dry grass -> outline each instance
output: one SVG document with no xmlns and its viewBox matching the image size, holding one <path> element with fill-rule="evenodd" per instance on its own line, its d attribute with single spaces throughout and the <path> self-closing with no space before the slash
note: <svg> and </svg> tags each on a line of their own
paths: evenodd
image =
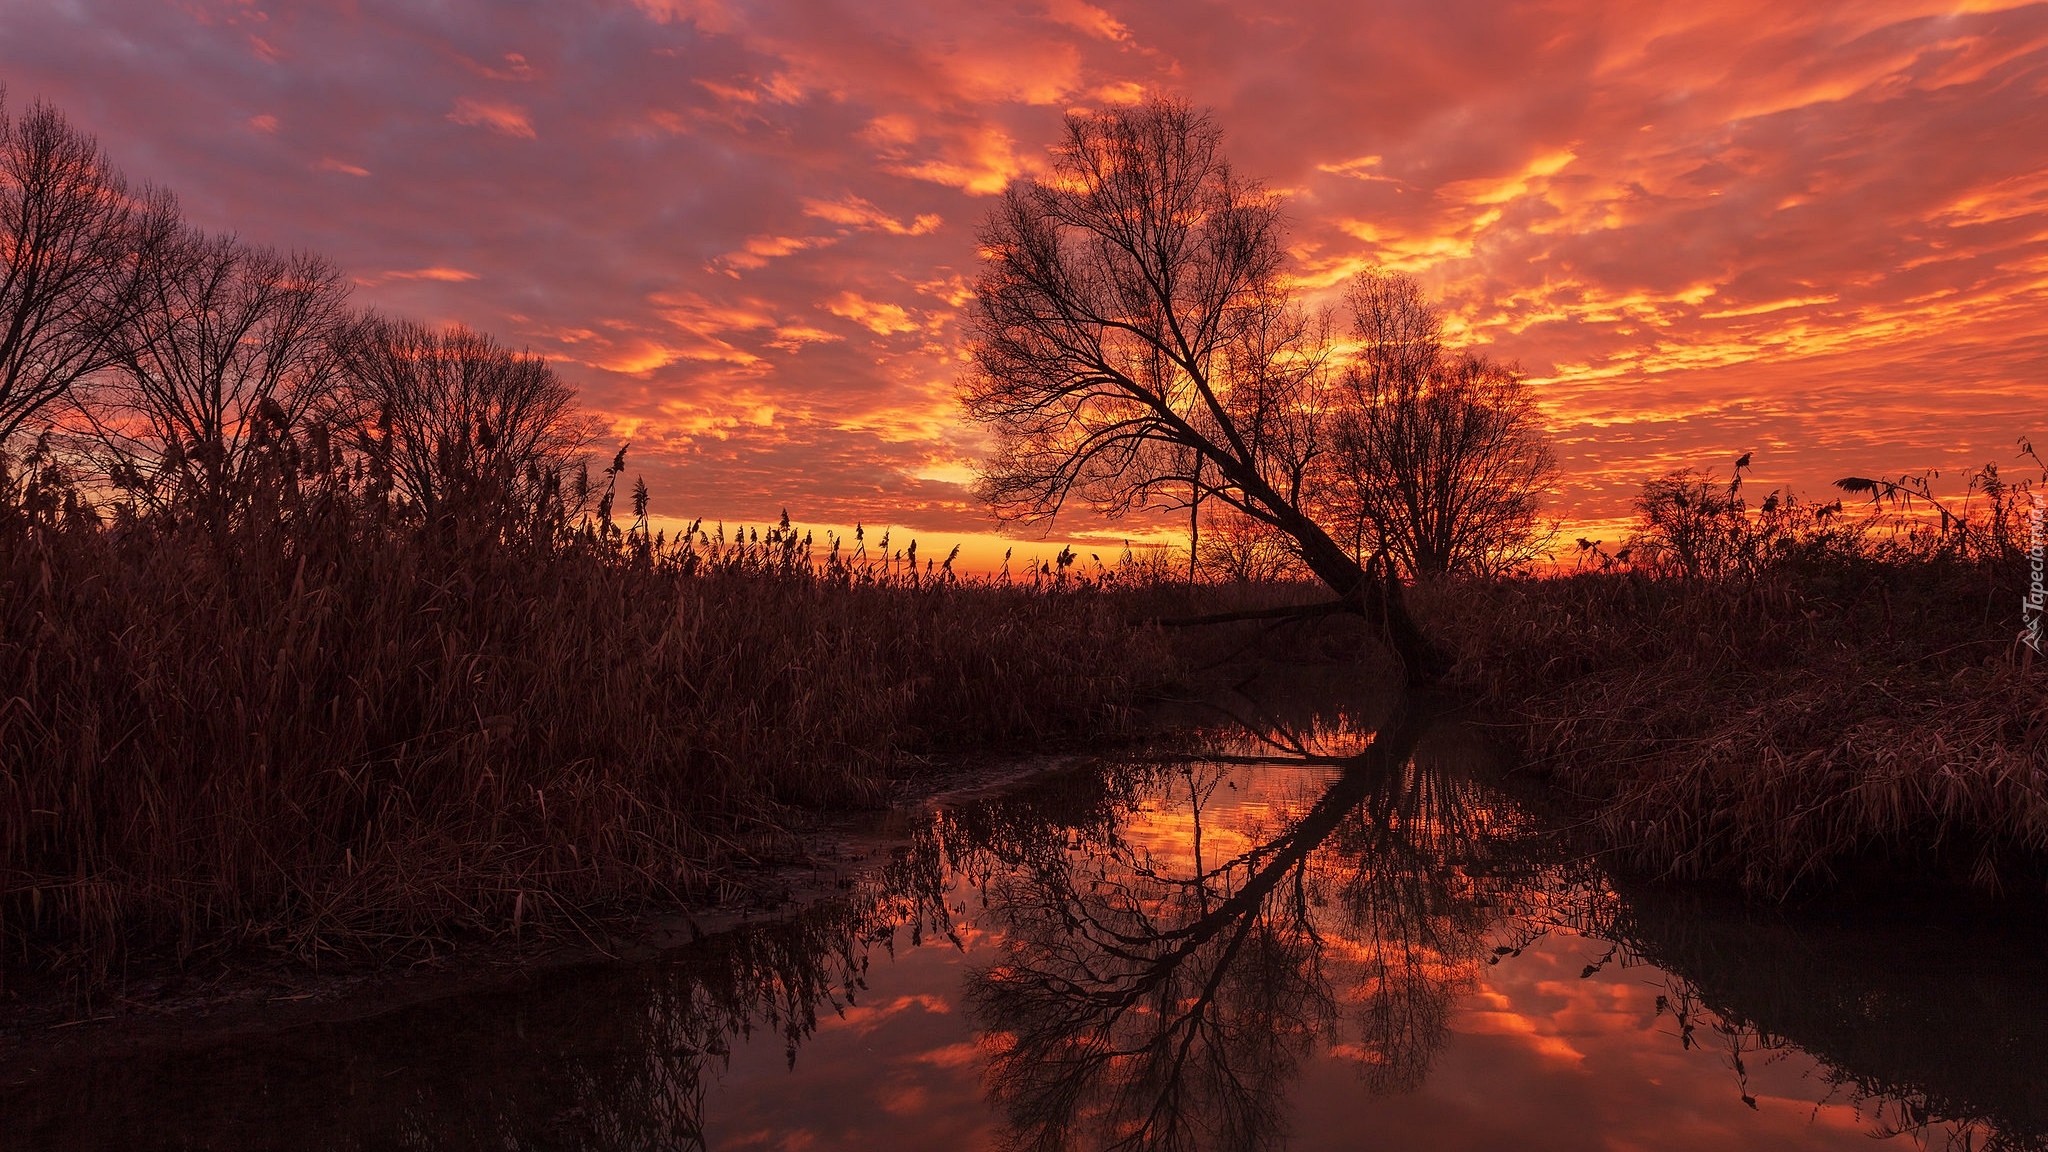
<svg viewBox="0 0 2048 1152">
<path fill-rule="evenodd" d="M 680 545 L 600 528 L 420 527 L 350 484 L 286 488 L 224 528 L 165 515 L 100 522 L 66 508 L 63 487 L 0 474 L 0 975 L 54 977 L 85 993 L 104 988 L 131 962 L 260 948 L 303 960 L 422 954 L 463 935 L 562 931 L 592 912 L 715 895 L 736 866 L 774 844 L 783 804 L 872 801 L 895 760 L 910 752 L 1116 731 L 1136 693 L 1167 661 L 1156 632 L 1130 630 L 1101 594 L 1074 581 L 972 582 L 885 562 L 815 561 L 791 534 L 738 545 L 699 535 Z"/>
<path fill-rule="evenodd" d="M 2048 674 L 2013 641 L 2022 570 L 2016 559 L 1872 552 L 1866 548 L 1779 564 L 1753 577 L 1704 581 L 1632 570 L 1436 588 L 1417 597 L 1426 620 L 1460 657 L 1456 675 L 1514 721 L 1530 765 L 1585 809 L 1602 838 L 1632 866 L 1674 876 L 1732 881 L 1753 892 L 1781 896 L 1862 878 L 1895 882 L 1903 874 L 1990 889 L 2039 883 L 2048 854 Z"/>
</svg>

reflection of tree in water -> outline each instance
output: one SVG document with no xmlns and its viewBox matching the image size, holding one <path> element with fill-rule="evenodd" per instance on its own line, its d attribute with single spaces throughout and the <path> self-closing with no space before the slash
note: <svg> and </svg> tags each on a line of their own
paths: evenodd
<svg viewBox="0 0 2048 1152">
<path fill-rule="evenodd" d="M 946 811 L 845 899 L 793 918 L 704 939 L 671 960 L 543 980 L 533 989 L 417 1006 L 369 1023 L 315 1028 L 157 1063 L 108 1062 L 30 1099 L 0 1094 L 0 1110 L 33 1146 L 124 1147 L 142 1130 L 167 1147 L 701 1149 L 705 1099 L 736 1046 L 765 1032 L 795 1053 L 828 1015 L 860 1000 L 873 951 L 955 930 L 946 901 L 978 888 L 999 952 L 970 978 L 991 1095 L 1019 1147 L 1266 1148 L 1285 1136 L 1287 1093 L 1312 1047 L 1355 1059 L 1367 1091 L 1405 1091 L 1420 1084 L 1447 1036 L 1455 1008 L 1484 967 L 1553 927 L 1621 943 L 1610 959 L 1651 962 L 1672 973 L 1662 1009 L 1681 1042 L 1722 1049 L 1745 1096 L 1749 1071 L 1793 1046 L 1812 1052 L 1878 1130 L 1910 1133 L 1921 1146 L 2044 1150 L 2048 1119 L 2041 1037 L 2048 1034 L 2048 997 L 2014 1003 L 2011 948 L 1936 957 L 1935 969 L 1874 959 L 1867 942 L 1802 935 L 1641 889 L 1622 899 L 1493 790 L 1446 766 L 1426 711 L 1389 721 L 1357 755 L 1358 726 L 1226 744 L 1229 754 L 1101 769 L 1093 765 Z M 1297 764 L 1303 793 L 1262 807 L 1244 800 L 1242 765 Z M 2019 982 L 2048 989 L 2048 961 L 2038 957 Z"/>
<path fill-rule="evenodd" d="M 904 923 L 930 922 L 932 885 L 915 874 L 920 861 L 904 861 L 890 889 L 703 940 L 658 963 L 540 974 L 528 989 L 474 994 L 402 1008 L 374 1020 L 311 1025 L 268 1037 L 229 1041 L 202 1051 L 96 1062 L 23 1093 L 0 1087 L 0 1146 L 129 1149 L 146 1132 L 148 1147 L 208 1149 L 246 1148 L 496 1150 L 579 1148 L 623 1152 L 665 1152 L 704 1148 L 705 1096 L 740 1043 L 773 1037 L 794 1054 L 824 1018 L 858 998 L 873 951 L 890 946 Z"/>
<path fill-rule="evenodd" d="M 981 893 L 980 926 L 999 932 L 999 957 L 970 978 L 969 995 L 983 1034 L 986 1085 L 1019 1147 L 1268 1148 L 1285 1137 L 1287 1092 L 1314 1045 L 1356 1059 L 1365 1091 L 1402 1092 L 1420 1085 L 1482 967 L 1555 927 L 1622 943 L 1610 959 L 1653 962 L 1673 972 L 1664 1006 L 1685 1042 L 1723 1048 L 1744 1094 L 1748 1067 L 1792 1046 L 1813 1051 L 1878 1130 L 1916 1133 L 1923 1146 L 2040 1150 L 2041 1091 L 2021 1045 L 2004 1099 L 1981 1099 L 1942 1086 L 1998 1077 L 1966 1049 L 1983 1028 L 1944 1026 L 1959 1009 L 1946 1001 L 1912 1019 L 1872 1010 L 1873 1003 L 1926 1003 L 1926 988 L 1850 957 L 1824 962 L 1735 918 L 1632 893 L 1625 901 L 1490 788 L 1444 766 L 1423 739 L 1432 717 L 1420 710 L 1389 723 L 1359 755 L 1318 755 L 1315 740 L 1231 743 L 1231 754 L 1181 762 L 1082 770 L 944 812 L 850 900 L 791 921 L 701 942 L 688 963 L 621 980 L 600 1004 L 567 1005 L 581 1022 L 536 1026 L 538 1036 L 576 1036 L 577 1051 L 543 1043 L 491 1089 L 490 1115 L 453 1140 L 449 1097 L 419 1099 L 418 1147 L 534 1147 L 565 1142 L 606 1149 L 702 1148 L 702 1098 L 734 1042 L 767 1029 L 795 1051 L 825 1015 L 857 1000 L 871 950 L 952 930 L 947 900 L 957 878 Z M 1295 764 L 1336 776 L 1258 824 L 1229 805 L 1232 768 L 1245 764 Z M 1133 831 L 1147 804 L 1186 816 L 1181 849 L 1148 850 Z M 1959 1048 L 1947 1077 L 1916 1053 Z M 2007 1030 L 2048 1030 L 2039 1011 Z"/>
<path fill-rule="evenodd" d="M 1917 905 L 1889 916 L 1779 915 L 1725 907 L 1694 894 L 1639 887 L 1621 899 L 1567 918 L 1565 927 L 1615 941 L 1624 961 L 1653 964 L 1666 973 L 1656 1011 L 1680 1046 L 1717 1052 L 1728 1067 L 1741 1100 L 1754 1108 L 1749 1079 L 1760 1068 L 1795 1054 L 1818 1061 L 1828 1100 L 1855 1106 L 1876 1138 L 1901 1137 L 1913 1148 L 2011 1152 L 2048 1151 L 2048 960 L 2040 927 L 1990 930 L 1969 916 L 1944 925 L 1942 911 Z"/>
<path fill-rule="evenodd" d="M 761 1032 L 780 1034 L 793 1067 L 799 1046 L 815 1032 L 821 1015 L 854 1003 L 868 964 L 868 950 L 891 936 L 902 909 L 892 903 L 841 906 L 760 929 L 705 940 L 688 968 L 645 986 L 644 1000 L 632 1017 L 638 1034 L 598 1064 L 580 1062 L 565 1070 L 578 1102 L 573 1112 L 588 1125 L 586 1146 L 608 1149 L 697 1149 L 705 1146 L 703 1102 L 706 1088 L 730 1061 L 731 1047 Z"/>
<path fill-rule="evenodd" d="M 1412 756 L 1431 718 L 1418 709 L 1389 724 L 1365 751 L 1352 757 L 1228 756 L 1183 767 L 1175 783 L 1189 816 L 1187 859 L 1164 860 L 1112 834 L 1051 853 L 980 841 L 1002 866 L 988 870 L 983 891 L 1003 940 L 1000 960 L 972 977 L 969 996 L 987 1035 L 988 1085 L 1019 1146 L 1051 1149 L 1093 1144 L 1133 1148 L 1269 1148 L 1285 1134 L 1285 1097 L 1299 1062 L 1316 1041 L 1347 1044 L 1373 1089 L 1399 1090 L 1419 1083 L 1446 1035 L 1454 1001 L 1469 986 L 1515 883 L 1517 840 L 1472 784 L 1418 765 Z M 1213 859 L 1203 856 L 1204 837 L 1216 838 L 1207 809 L 1231 765 L 1250 761 L 1336 768 L 1339 774 L 1310 804 L 1276 828 L 1254 831 L 1248 848 Z"/>
</svg>

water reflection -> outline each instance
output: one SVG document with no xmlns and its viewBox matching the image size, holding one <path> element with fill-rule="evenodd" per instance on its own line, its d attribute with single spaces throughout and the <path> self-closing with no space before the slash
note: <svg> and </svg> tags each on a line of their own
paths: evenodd
<svg viewBox="0 0 2048 1152">
<path fill-rule="evenodd" d="M 660 963 L 550 974 L 526 988 L 414 1007 L 386 1017 L 148 1057 L 115 1055 L 58 1070 L 0 1068 L 0 1144 L 31 1147 L 657 1149 L 779 1145 L 806 1133 L 821 1147 L 888 1142 L 898 1147 L 1265 1149 L 1316 1141 L 1368 1114 L 1396 1133 L 1445 1077 L 1482 1096 L 1498 1086 L 1444 1057 L 1485 1030 L 1527 1029 L 1536 998 L 1569 998 L 1571 976 L 1613 1001 L 1602 1037 L 1735 1113 L 1810 1089 L 1814 1121 L 1755 1132 L 1693 1115 L 1658 1144 L 1769 1147 L 1787 1131 L 1816 1148 L 1896 1133 L 1918 1147 L 2047 1148 L 2048 967 L 2030 939 L 1897 922 L 1808 925 L 1645 888 L 1622 890 L 1474 769 L 1470 734 L 1420 700 L 1371 716 L 1246 714 L 1236 724 L 1193 731 L 1184 753 L 1077 767 L 937 813 L 846 899 L 790 919 L 709 938 Z M 1532 1113 L 1486 1128 L 1431 1122 L 1433 1143 L 1476 1146 L 1497 1129 L 1533 1139 L 1549 1119 Z M 1641 1085 L 1574 1073 L 1632 1124 L 1655 1130 L 1630 1097 Z M 893 1095 L 879 1091 L 884 1065 L 900 1056 L 925 1078 Z M 1538 979 L 1532 963 L 1559 964 L 1586 952 L 1584 970 Z"/>
<path fill-rule="evenodd" d="M 1574 926 L 1618 941 L 1631 959 L 1663 970 L 1657 1005 L 1681 1044 L 1720 1052 L 1743 1102 L 1755 1106 L 1745 1084 L 1755 1066 L 1785 1059 L 1818 1060 L 1827 1097 L 1850 1102 L 1863 1112 L 1873 1137 L 1902 1137 L 1914 1148 L 2048 1149 L 2048 944 L 2037 909 L 1988 919 L 1978 911 L 1915 904 L 1837 912 L 1823 931 L 1695 894 L 1644 890 L 1606 907 L 1601 916 Z"/>
<path fill-rule="evenodd" d="M 986 1035 L 988 1088 L 1019 1147 L 1260 1149 L 1277 1146 L 1288 1129 L 1286 1103 L 1298 1064 L 1317 1041 L 1340 1044 L 1347 1012 L 1356 1022 L 1354 1045 L 1376 1091 L 1394 1091 L 1419 1083 L 1446 1034 L 1451 1003 L 1468 982 L 1510 873 L 1493 867 L 1506 838 L 1465 782 L 1455 782 L 1416 763 L 1414 753 L 1432 715 L 1410 707 L 1353 757 L 1214 757 L 1161 774 L 1155 785 L 1184 798 L 1182 850 L 1160 851 L 1111 835 L 1081 851 L 1016 853 L 1017 844 L 965 842 L 997 858 L 982 887 L 1000 942 L 997 960 L 969 977 L 968 998 Z M 1209 827 L 1209 802 L 1247 760 L 1335 771 L 1314 801 L 1261 830 Z M 969 856 L 970 875 L 988 867 Z"/>
</svg>

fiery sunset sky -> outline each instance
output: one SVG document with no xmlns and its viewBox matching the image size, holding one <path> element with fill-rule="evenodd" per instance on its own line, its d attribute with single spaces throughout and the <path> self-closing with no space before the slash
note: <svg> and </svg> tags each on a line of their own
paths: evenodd
<svg viewBox="0 0 2048 1152">
<path fill-rule="evenodd" d="M 1049 0 L 1011 5 L 933 0 L 338 2 L 9 0 L 0 11 L 0 76 L 13 109 L 44 95 L 93 132 L 130 176 L 172 186 L 195 222 L 333 256 L 356 279 L 359 303 L 424 319 L 464 322 L 550 355 L 632 452 L 666 515 L 906 524 L 938 540 L 991 527 L 966 488 L 979 441 L 954 402 L 976 226 L 1005 181 L 1038 169 L 1066 111 L 1169 92 L 1214 109 L 1239 168 L 1287 196 L 1297 277 L 1323 291 L 1373 261 L 1416 274 L 1445 305 L 1459 339 L 1520 363 L 1537 385 L 1568 475 L 1552 506 L 1574 528 L 1610 535 L 1641 479 L 1756 452 L 1756 483 L 1825 498 L 1835 476 L 1939 467 L 1949 489 L 1986 459 L 2010 463 L 2019 434 L 2048 439 L 2048 3 L 1751 3 L 1744 0 L 1238 4 Z M 1105 527 L 1076 515 L 1064 531 Z"/>
</svg>

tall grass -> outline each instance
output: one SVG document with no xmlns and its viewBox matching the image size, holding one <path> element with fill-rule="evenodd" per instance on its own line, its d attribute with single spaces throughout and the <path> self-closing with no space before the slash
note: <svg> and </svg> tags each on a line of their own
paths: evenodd
<svg viewBox="0 0 2048 1152">
<path fill-rule="evenodd" d="M 2014 523 L 2026 503 L 2007 492 L 1971 517 L 1943 510 L 1939 522 L 1843 516 L 1840 507 L 1793 509 L 1773 498 L 1768 519 L 1727 500 L 1676 549 L 1664 540 L 1651 503 L 1631 561 L 1601 561 L 1566 577 L 1436 586 L 1416 595 L 1424 618 L 1460 657 L 1456 676 L 1511 720 L 1530 765 L 1578 805 L 1620 859 L 1656 874 L 1722 880 L 1777 898 L 1851 882 L 1909 882 L 1999 890 L 2037 887 L 2048 872 L 2048 673 L 2015 638 L 2027 564 Z"/>
<path fill-rule="evenodd" d="M 52 976 L 84 991 L 103 987 L 130 963 L 252 947 L 300 957 L 420 955 L 464 934 L 562 930 L 591 912 L 716 895 L 737 867 L 774 845 L 783 804 L 874 801 L 895 761 L 911 752 L 1114 731 L 1135 693 L 1165 666 L 1156 633 L 1129 630 L 1096 590 L 1077 580 L 972 581 L 886 557 L 822 556 L 786 526 L 736 542 L 705 532 L 674 542 L 556 505 L 539 513 L 422 522 L 345 468 L 311 481 L 287 468 L 227 518 L 93 511 L 42 456 L 0 471 L 0 981 Z"/>
</svg>

